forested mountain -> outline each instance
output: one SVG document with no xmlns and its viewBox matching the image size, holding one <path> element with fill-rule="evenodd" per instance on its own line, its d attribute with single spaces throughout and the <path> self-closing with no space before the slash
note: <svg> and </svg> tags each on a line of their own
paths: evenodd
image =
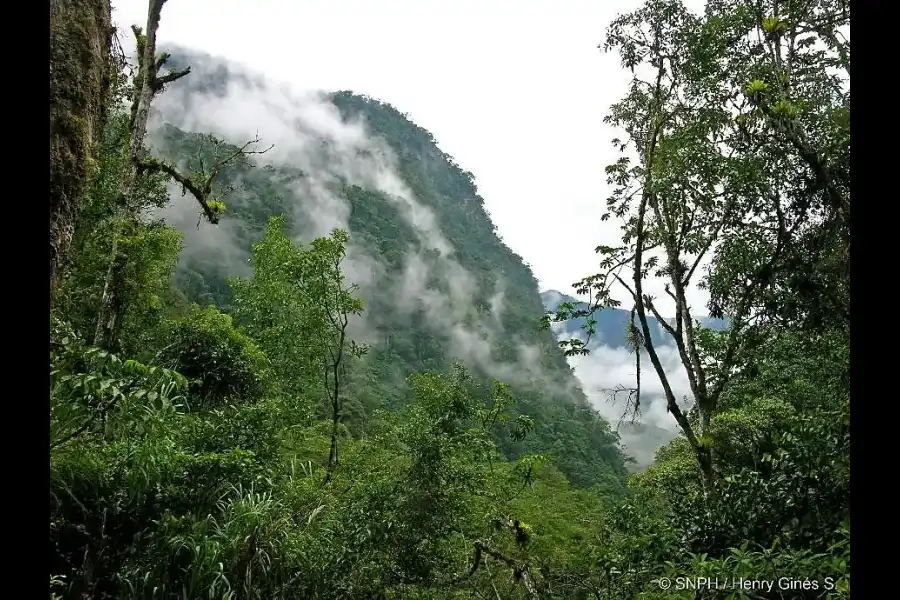
<svg viewBox="0 0 900 600">
<path fill-rule="evenodd" d="M 164 0 L 149 0 L 146 24 L 133 29 L 137 54 L 129 59 L 114 40 L 108 0 L 50 2 L 50 540 L 50 599 L 158 600 L 431 599 L 850 598 L 849 181 L 849 4 L 841 2 L 775 4 L 772 15 L 746 0 L 710 0 L 703 14 L 694 14 L 677 0 L 651 0 L 608 24 L 603 48 L 618 53 L 629 90 L 607 113 L 619 158 L 606 169 L 608 199 L 596 217 L 619 225 L 620 240 L 598 240 L 598 268 L 576 286 L 590 291 L 596 306 L 572 304 L 559 292 L 540 294 L 533 274 L 497 235 L 473 180 L 425 131 L 387 103 L 348 92 L 300 94 L 203 53 L 156 48 Z M 646 469 L 628 475 L 616 432 L 590 407 L 569 363 L 608 351 L 634 360 L 625 384 L 615 388 L 628 419 L 653 402 L 679 429 Z M 644 284 L 659 280 L 676 307 L 674 318 L 663 320 Z M 711 321 L 700 318 L 686 300 L 693 285 L 707 289 Z M 622 430 L 627 443 L 658 434 L 639 422 Z M 601 335 L 591 345 L 569 335 L 594 320 Z M 613 301 L 613 286 L 623 290 L 627 303 Z"/>
<path fill-rule="evenodd" d="M 224 111 L 247 109 L 247 97 L 262 104 L 276 94 L 282 109 L 296 114 L 294 139 L 284 129 L 278 133 L 285 146 L 305 145 L 303 151 L 274 147 L 270 153 L 221 169 L 216 188 L 232 190 L 218 226 L 229 236 L 205 236 L 192 221 L 177 224 L 188 234 L 175 277 L 176 287 L 189 302 L 214 304 L 228 312 L 233 306 L 228 278 L 243 274 L 254 243 L 261 240 L 271 217 L 285 215 L 284 230 L 295 239 L 326 232 L 315 220 L 326 218 L 349 230 L 350 279 L 359 286 L 365 309 L 353 332 L 371 348 L 357 366 L 345 401 L 346 422 L 355 434 L 364 429 L 377 408 L 403 408 L 410 398 L 405 378 L 416 372 L 448 370 L 457 359 L 467 365 L 475 376 L 503 378 L 518 401 L 514 412 L 533 418 L 535 427 L 529 438 L 513 442 L 500 426 L 496 440 L 510 459 L 526 453 L 548 454 L 573 484 L 587 487 L 601 483 L 610 494 L 623 490 L 624 463 L 609 425 L 593 412 L 550 332 L 539 326 L 544 312 L 536 281 L 529 268 L 498 237 L 471 176 L 440 150 L 432 136 L 388 104 L 345 91 L 312 99 L 277 93 L 275 85 L 236 66 L 181 48 L 172 49 L 173 65 L 202 64 L 208 76 L 189 79 L 161 105 L 157 131 L 150 137 L 161 157 L 190 163 L 207 132 L 188 133 L 171 123 L 202 125 L 202 119 L 184 118 L 214 101 Z M 316 124 L 304 114 L 312 102 L 347 135 L 363 136 L 354 152 L 383 152 L 383 163 L 345 155 L 350 151 L 326 145 L 342 143 L 314 130 Z M 359 173 L 334 168 L 337 161 L 352 162 Z M 311 207 L 305 195 L 328 197 Z M 312 189 L 327 176 L 326 192 Z"/>
</svg>

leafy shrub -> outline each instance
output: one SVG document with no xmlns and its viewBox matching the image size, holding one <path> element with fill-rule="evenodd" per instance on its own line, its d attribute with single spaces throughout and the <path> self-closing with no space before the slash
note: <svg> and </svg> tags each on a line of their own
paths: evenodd
<svg viewBox="0 0 900 600">
<path fill-rule="evenodd" d="M 193 305 L 186 316 L 173 324 L 171 336 L 172 342 L 163 352 L 163 362 L 192 380 L 190 404 L 192 408 L 206 409 L 224 405 L 230 401 L 254 402 L 258 400 L 269 390 L 270 370 L 268 358 L 251 339 L 234 327 L 231 317 L 212 306 L 202 307 Z"/>
</svg>

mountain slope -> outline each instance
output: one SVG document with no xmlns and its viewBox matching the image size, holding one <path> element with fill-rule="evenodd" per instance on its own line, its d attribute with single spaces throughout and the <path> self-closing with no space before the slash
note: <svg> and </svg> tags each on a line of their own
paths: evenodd
<svg viewBox="0 0 900 600">
<path fill-rule="evenodd" d="M 459 359 L 483 377 L 495 377 L 510 384 L 518 401 L 516 410 L 534 419 L 534 431 L 521 442 L 502 436 L 497 440 L 508 457 L 535 452 L 549 455 L 575 485 L 600 485 L 611 491 L 620 490 L 625 469 L 616 433 L 591 408 L 552 334 L 538 326 L 544 309 L 535 278 L 528 267 L 497 236 L 471 176 L 438 148 L 432 136 L 390 105 L 345 91 L 329 95 L 295 95 L 229 63 L 175 48 L 173 62 L 193 65 L 193 75 L 167 93 L 160 103 L 152 141 L 158 153 L 185 166 L 198 166 L 201 155 L 210 162 L 201 132 L 211 132 L 237 144 L 251 137 L 257 127 L 265 142 L 275 142 L 273 151 L 224 168 L 218 181 L 221 190 L 234 189 L 225 199 L 228 209 L 218 228 L 196 226 L 196 216 L 173 204 L 163 216 L 186 235 L 176 279 L 181 292 L 192 301 L 230 306 L 229 276 L 247 276 L 249 247 L 260 238 L 269 216 L 284 214 L 290 231 L 303 241 L 326 233 L 334 226 L 351 231 L 351 248 L 345 268 L 366 301 L 364 320 L 355 324 L 354 336 L 373 346 L 364 363 L 355 370 L 347 418 L 352 427 L 363 429 L 376 408 L 396 408 L 408 401 L 405 379 L 412 372 L 446 368 Z"/>
<path fill-rule="evenodd" d="M 630 311 L 617 308 L 605 308 L 594 314 L 596 332 L 590 343 L 590 347 L 607 346 L 614 348 L 623 348 L 627 347 L 626 332 L 626 326 L 629 321 Z M 541 293 L 541 298 L 545 309 L 549 311 L 555 311 L 560 304 L 565 302 L 571 303 L 575 308 L 582 309 L 587 307 L 586 303 L 555 290 L 548 290 Z M 558 337 L 564 334 L 570 336 L 582 333 L 587 318 L 582 317 L 555 324 L 554 329 Z M 656 343 L 671 344 L 670 335 L 664 331 L 657 319 L 648 315 L 648 323 L 651 333 L 651 339 Z M 698 318 L 702 327 L 720 330 L 727 328 L 728 321 L 705 316 Z M 634 323 L 639 323 L 635 317 Z"/>
</svg>

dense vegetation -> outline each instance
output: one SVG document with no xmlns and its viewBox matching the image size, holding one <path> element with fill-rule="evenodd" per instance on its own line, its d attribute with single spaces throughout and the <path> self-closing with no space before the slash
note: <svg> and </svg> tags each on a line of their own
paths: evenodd
<svg viewBox="0 0 900 600">
<path fill-rule="evenodd" d="M 81 130 L 53 130 L 60 148 L 81 144 L 84 180 L 66 186 L 66 203 L 51 206 L 51 222 L 74 226 L 51 261 L 50 598 L 530 598 L 849 598 L 849 77 L 848 8 L 841 2 L 774 4 L 774 9 L 746 0 L 710 0 L 704 15 L 691 14 L 676 0 L 653 0 L 609 25 L 605 44 L 635 75 L 626 97 L 610 109 L 609 122 L 622 131 L 620 160 L 607 169 L 612 195 L 601 218 L 621 222 L 621 240 L 600 240 L 601 269 L 577 286 L 586 303 L 561 302 L 545 318 L 533 274 L 497 237 L 470 176 L 439 150 L 430 135 L 387 104 L 342 91 L 327 98 L 345 119 L 362 118 L 391 155 L 397 175 L 432 215 L 452 254 L 423 247 L 416 254 L 428 273 L 467 272 L 475 282 L 455 328 L 496 320 L 490 353 L 474 358 L 456 353 L 443 316 L 420 304 L 403 314 L 388 283 L 399 279 L 420 234 L 382 189 L 337 178 L 331 191 L 350 207 L 346 227 L 307 240 L 298 235 L 308 224 L 293 195 L 315 172 L 267 160 L 265 147 L 163 124 L 146 142 L 151 105 L 169 84 L 196 95 L 223 85 L 227 73 L 193 73 L 156 47 L 162 0 L 152 0 L 146 29 L 137 29 L 138 65 L 111 52 L 108 89 L 72 109 L 103 123 L 102 139 L 84 140 Z M 639 412 L 641 378 L 659 377 L 681 433 L 646 471 L 628 476 L 614 432 L 585 402 L 564 355 L 591 351 L 584 339 L 555 344 L 549 322 L 575 320 L 592 336 L 601 311 L 617 308 L 609 289 L 617 284 L 634 299 L 623 325 L 640 376 L 629 397 Z M 206 222 L 230 230 L 241 261 L 226 253 L 186 251 L 186 235 L 153 215 L 170 202 L 167 182 L 176 183 Z M 670 390 L 655 349 L 665 335 L 678 350 L 692 389 L 687 408 Z M 702 327 L 684 293 L 693 284 L 710 290 L 709 316 L 727 319 L 727 329 Z M 497 379 L 497 365 L 521 364 L 523 345 L 539 352 L 530 365 L 539 378 Z M 677 313 L 665 320 L 642 286 L 662 277 Z M 366 284 L 350 275 L 359 251 L 380 257 L 381 277 Z M 437 275 L 425 283 L 434 299 L 455 292 Z M 52 182 L 74 175 L 69 163 L 51 168 Z M 52 54 L 51 72 L 65 75 L 66 55 Z M 75 39 L 59 19 L 58 39 Z M 504 289 L 505 309 L 497 310 L 497 289 Z"/>
<path fill-rule="evenodd" d="M 508 382 L 519 402 L 510 411 L 535 421 L 533 435 L 514 441 L 501 423 L 495 439 L 506 457 L 517 458 L 525 454 L 548 454 L 571 481 L 581 487 L 603 486 L 605 494 L 624 491 L 624 463 L 609 425 L 592 412 L 552 334 L 539 326 L 543 309 L 535 277 L 516 255 L 497 238 L 470 176 L 439 150 L 431 136 L 387 104 L 345 92 L 330 96 L 346 120 L 364 117 L 370 131 L 384 141 L 397 157 L 397 170 L 422 206 L 433 211 L 441 234 L 453 248 L 452 264 L 431 261 L 438 252 L 418 248 L 420 234 L 383 192 L 341 180 L 334 190 L 349 206 L 348 226 L 353 256 L 377 257 L 378 275 L 357 291 L 364 301 L 369 351 L 353 365 L 343 421 L 353 435 L 362 432 L 378 408 L 401 409 L 409 403 L 406 377 L 418 372 L 448 370 L 457 359 L 467 360 L 474 375 L 488 383 L 489 376 L 505 367 L 516 380 Z M 310 177 L 287 161 L 259 167 L 246 163 L 221 170 L 218 178 L 222 186 L 234 189 L 221 223 L 233 232 L 237 255 L 222 253 L 215 245 L 190 245 L 174 274 L 176 284 L 190 302 L 215 305 L 226 311 L 236 310 L 234 288 L 227 279 L 245 264 L 253 244 L 263 238 L 273 216 L 292 238 L 304 232 L 309 215 L 297 209 L 296 190 Z M 409 309 L 398 309 L 397 297 L 424 293 L 402 287 L 410 259 L 420 259 L 429 269 L 428 289 L 438 291 L 444 298 L 436 310 L 423 302 Z M 157 142 L 161 154 L 174 160 L 196 155 L 206 137 L 165 124 Z M 460 325 L 469 332 L 494 334 L 489 348 L 483 344 L 467 351 L 452 346 Z M 201 97 L 207 89 L 222 90 L 235 75 L 222 69 L 205 78 L 197 91 L 186 85 L 186 93 Z M 472 294 L 454 303 L 451 279 L 458 270 L 471 278 Z M 520 348 L 529 347 L 538 358 L 526 367 L 521 365 Z M 502 290 L 502 310 L 492 310 L 492 299 Z M 530 369 L 541 373 L 539 381 L 526 381 Z M 284 357 L 287 370 L 296 368 L 295 358 Z M 180 49 L 177 60 L 187 60 L 190 55 Z"/>
</svg>

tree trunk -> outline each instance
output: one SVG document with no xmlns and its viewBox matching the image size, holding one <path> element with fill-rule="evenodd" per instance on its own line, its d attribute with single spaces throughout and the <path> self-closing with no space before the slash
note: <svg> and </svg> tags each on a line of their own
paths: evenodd
<svg viewBox="0 0 900 600">
<path fill-rule="evenodd" d="M 94 345 L 108 351 L 118 351 L 118 339 L 124 307 L 125 270 L 128 263 L 128 256 L 118 248 L 118 237 L 123 235 L 121 223 L 114 233 L 116 237 L 113 241 L 112 250 L 113 259 L 107 271 L 94 340 Z"/>
<path fill-rule="evenodd" d="M 111 6 L 109 0 L 50 0 L 50 96 L 49 100 L 50 120 L 50 292 L 52 297 L 57 272 L 67 257 L 77 216 L 87 190 L 89 174 L 95 164 L 95 147 L 102 137 L 106 114 L 105 110 L 110 81 L 110 54 L 113 29 L 111 25 Z"/>
<path fill-rule="evenodd" d="M 122 235 L 125 221 L 135 216 L 137 209 L 137 200 L 134 196 L 137 182 L 139 163 L 146 154 L 144 146 L 151 104 L 156 94 L 162 90 L 161 81 L 173 81 L 187 74 L 189 69 L 159 79 L 157 71 L 164 61 L 156 55 L 156 40 L 162 9 L 167 0 L 149 0 L 146 31 L 142 33 L 138 28 L 133 29 L 137 39 L 139 67 L 131 108 L 131 129 L 129 146 L 130 160 L 119 180 L 119 198 L 110 263 L 105 280 L 93 345 L 109 351 L 116 350 L 124 307 L 125 270 L 128 264 L 128 258 L 119 248 L 119 240 Z"/>
<path fill-rule="evenodd" d="M 155 74 L 151 66 L 156 62 L 156 35 L 163 1 L 151 0 L 148 13 L 147 34 L 142 36 L 137 31 L 139 71 L 135 83 L 137 87 L 132 98 L 129 150 L 130 159 L 120 176 L 119 185 L 119 204 L 115 221 L 110 262 L 105 279 L 93 344 L 108 351 L 116 351 L 124 302 L 123 298 L 125 274 L 128 259 L 119 248 L 119 239 L 124 233 L 124 221 L 132 215 L 135 200 L 133 196 L 137 177 L 137 165 L 143 151 L 150 106 L 154 95 L 153 89 Z"/>
</svg>

